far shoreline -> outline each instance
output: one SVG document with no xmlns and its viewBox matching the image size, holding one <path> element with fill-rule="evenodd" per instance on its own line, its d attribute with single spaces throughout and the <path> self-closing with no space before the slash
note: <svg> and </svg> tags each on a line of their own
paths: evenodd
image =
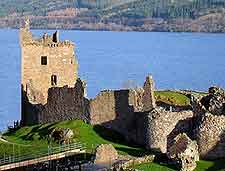
<svg viewBox="0 0 225 171">
<path fill-rule="evenodd" d="M 116 30 L 100 29 L 79 29 L 73 28 L 75 29 L 65 28 L 41 28 L 31 27 L 31 30 L 48 30 L 53 31 L 57 30 L 62 31 L 75 31 L 92 32 L 110 32 L 127 33 L 145 33 L 174 33 L 179 34 L 177 33 L 184 34 L 214 34 L 218 35 L 225 34 L 225 32 L 205 32 L 189 31 L 145 31 L 129 30 Z M 19 30 L 19 28 L 15 27 L 0 27 L 0 30 Z"/>
</svg>

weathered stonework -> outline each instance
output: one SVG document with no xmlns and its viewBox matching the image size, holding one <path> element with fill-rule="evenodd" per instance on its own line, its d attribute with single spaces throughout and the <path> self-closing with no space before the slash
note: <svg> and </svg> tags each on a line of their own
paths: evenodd
<svg viewBox="0 0 225 171">
<path fill-rule="evenodd" d="M 52 122 L 70 119 L 80 119 L 87 120 L 89 103 L 85 97 L 86 93 L 86 84 L 79 79 L 77 73 L 78 63 L 74 53 L 74 44 L 69 41 L 59 41 L 59 32 L 56 32 L 51 36 L 45 33 L 42 38 L 34 38 L 29 28 L 29 20 L 26 20 L 24 25 L 20 30 L 20 41 L 22 61 L 22 77 L 21 81 L 22 87 L 22 125 L 28 125 L 42 123 Z"/>
<path fill-rule="evenodd" d="M 184 132 L 183 134 L 179 134 L 175 139 L 172 146 L 170 148 L 169 146 L 168 152 L 167 154 L 169 158 L 173 160 L 180 165 L 180 167 L 179 165 L 181 171 L 191 171 L 195 169 L 197 165 L 195 161 L 199 161 L 199 159 L 198 146 L 196 141 L 192 141 Z"/>
<path fill-rule="evenodd" d="M 198 127 L 196 131 L 196 139 L 198 143 L 199 147 L 199 151 L 201 158 L 208 159 L 214 159 L 221 158 L 225 157 L 225 116 L 216 116 L 209 113 L 207 113 L 203 118 L 201 123 Z"/>
<path fill-rule="evenodd" d="M 201 99 L 201 104 L 211 113 L 215 115 L 225 115 L 225 90 L 221 89 L 223 88 L 214 87 L 210 87 L 209 90 L 209 95 L 206 96 Z"/>
<path fill-rule="evenodd" d="M 135 90 L 123 90 L 113 91 L 107 90 L 109 91 L 104 91 L 99 94 L 95 99 L 90 100 L 90 123 L 94 125 L 100 124 L 108 128 L 114 129 L 124 135 L 127 140 L 135 142 L 139 144 L 144 144 L 144 140 L 143 138 L 145 129 L 144 128 L 144 113 L 140 112 L 134 112 L 141 109 L 136 105 L 138 104 L 137 99 L 137 95 Z"/>
<path fill-rule="evenodd" d="M 178 133 L 187 132 L 191 131 L 192 126 L 193 111 L 189 111 L 173 112 L 156 110 L 156 109 L 152 111 L 147 115 L 147 126 L 146 143 L 146 147 L 153 150 L 163 152 L 161 153 L 166 153 L 167 151 L 167 147 L 171 145 L 171 143 Z"/>
<path fill-rule="evenodd" d="M 74 53 L 74 45 L 71 41 L 66 41 L 60 42 L 59 37 L 58 32 L 57 32 L 51 36 L 44 34 L 42 38 L 34 38 L 32 34 L 29 29 L 29 20 L 27 20 L 24 27 L 20 31 L 20 41 L 22 60 L 22 79 L 23 91 L 26 93 L 29 100 L 32 104 L 41 104 L 43 105 L 47 103 L 48 93 L 48 89 L 52 87 L 62 87 L 66 85 L 73 88 L 78 77 L 77 74 L 78 63 Z M 52 80 L 54 76 L 57 79 Z"/>
<path fill-rule="evenodd" d="M 215 159 L 225 157 L 225 125 L 224 106 L 225 94 L 223 89 L 215 87 L 211 87 L 210 89 L 209 87 L 209 95 L 206 96 L 200 99 L 194 98 L 193 96 L 192 101 L 192 105 L 195 118 L 195 124 L 193 133 L 194 137 L 197 141 L 199 148 L 200 157 L 206 159 Z"/>
<path fill-rule="evenodd" d="M 94 163 L 95 164 L 102 167 L 111 167 L 114 162 L 115 164 L 115 162 L 118 158 L 118 154 L 115 148 L 110 144 L 103 144 L 99 146 L 96 149 Z"/>
<path fill-rule="evenodd" d="M 143 89 L 144 89 L 143 100 L 143 111 L 150 111 L 156 107 L 155 99 L 154 94 L 154 82 L 152 78 L 152 76 L 147 76 L 146 79 L 146 81 L 145 81 Z"/>
<path fill-rule="evenodd" d="M 23 91 L 22 117 L 23 126 L 24 125 L 30 125 L 42 123 L 46 123 L 66 120 L 79 119 L 89 122 L 89 112 L 88 114 L 89 106 L 89 100 L 84 97 L 85 89 L 83 82 L 79 79 L 78 79 L 74 87 L 70 88 L 66 86 L 62 87 L 53 87 L 48 90 L 48 98 L 47 103 L 43 105 L 41 104 L 35 104 L 31 103 L 27 97 L 27 93 Z"/>
</svg>

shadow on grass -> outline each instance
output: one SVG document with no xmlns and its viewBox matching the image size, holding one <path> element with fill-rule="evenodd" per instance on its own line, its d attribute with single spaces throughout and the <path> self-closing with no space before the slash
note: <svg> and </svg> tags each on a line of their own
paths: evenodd
<svg viewBox="0 0 225 171">
<path fill-rule="evenodd" d="M 132 142 L 127 142 L 123 135 L 122 135 L 116 131 L 112 130 L 113 129 L 106 128 L 100 125 L 95 125 L 93 129 L 98 135 L 104 139 L 113 143 L 115 143 L 115 148 L 119 151 L 123 153 L 129 154 L 130 155 L 139 157 L 142 156 L 152 154 L 152 153 L 139 146 Z"/>
<path fill-rule="evenodd" d="M 156 156 L 155 155 L 154 163 L 156 163 L 162 166 L 164 166 L 174 170 L 178 170 L 178 167 L 174 164 L 169 164 L 171 163 L 166 154 L 159 153 L 155 154 Z"/>
<path fill-rule="evenodd" d="M 118 144 L 128 145 L 128 144 L 125 139 L 124 136 L 123 136 L 119 133 L 118 132 L 100 125 L 95 125 L 93 128 L 94 131 L 100 136 L 104 139 L 108 141 L 110 141 L 114 143 L 120 143 Z"/>
<path fill-rule="evenodd" d="M 225 171 L 225 159 L 221 159 L 221 160 L 214 161 L 214 162 L 213 166 L 212 166 L 205 170 L 208 171 Z"/>
<path fill-rule="evenodd" d="M 51 131 L 55 128 L 51 128 L 54 124 L 55 126 L 55 123 L 51 123 L 53 124 L 50 124 L 46 126 L 43 127 L 43 125 L 40 125 L 36 126 L 33 128 L 32 129 L 28 134 L 21 137 L 22 139 L 27 140 L 32 140 L 36 139 L 40 140 L 49 138 L 46 136 L 50 135 Z"/>
<path fill-rule="evenodd" d="M 116 146 L 115 149 L 119 151 L 127 154 L 133 156 L 137 157 L 141 157 L 147 155 L 152 155 L 153 153 L 146 150 L 142 148 L 138 148 L 126 147 L 122 147 Z"/>
<path fill-rule="evenodd" d="M 24 132 L 25 135 L 17 136 L 18 137 L 19 137 L 24 140 L 38 140 L 47 139 L 48 137 L 48 136 L 54 128 L 51 128 L 51 127 L 56 124 L 54 123 L 46 125 L 42 126 L 44 125 L 38 125 L 33 127 L 29 133 L 26 133 Z M 8 136 L 8 137 L 12 136 L 13 137 L 14 135 L 15 137 L 18 130 L 10 130 L 4 134 L 4 136 Z"/>
</svg>

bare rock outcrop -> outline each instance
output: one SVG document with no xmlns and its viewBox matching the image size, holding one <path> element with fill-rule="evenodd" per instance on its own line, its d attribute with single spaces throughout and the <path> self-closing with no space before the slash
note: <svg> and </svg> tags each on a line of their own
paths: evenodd
<svg viewBox="0 0 225 171">
<path fill-rule="evenodd" d="M 174 142 L 172 146 L 168 149 L 168 154 L 167 152 L 168 157 L 177 162 L 180 166 L 180 170 L 183 171 L 193 171 L 196 167 L 197 166 L 196 161 L 200 160 L 199 159 L 198 146 L 196 141 L 192 141 L 185 133 L 181 134 L 180 134 L 176 137 Z"/>
<path fill-rule="evenodd" d="M 95 155 L 94 164 L 104 167 L 111 167 L 111 166 L 118 158 L 118 154 L 115 148 L 110 144 L 103 144 L 99 146 L 96 149 Z"/>
</svg>

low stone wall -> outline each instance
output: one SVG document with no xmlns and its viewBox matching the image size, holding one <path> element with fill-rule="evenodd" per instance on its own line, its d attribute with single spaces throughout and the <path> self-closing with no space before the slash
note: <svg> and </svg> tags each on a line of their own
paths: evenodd
<svg viewBox="0 0 225 171">
<path fill-rule="evenodd" d="M 203 116 L 201 124 L 198 127 L 196 131 L 196 137 L 199 148 L 199 151 L 201 158 L 208 159 L 215 159 L 225 157 L 225 116 L 216 116 L 209 113 L 208 113 Z"/>
<path fill-rule="evenodd" d="M 156 151 L 161 151 L 159 152 L 166 153 L 167 151 L 167 146 L 169 146 L 172 141 L 179 133 L 188 132 L 190 131 L 192 127 L 192 123 L 193 113 L 192 111 L 172 112 L 165 111 L 153 110 L 148 115 L 147 122 L 148 120 L 147 126 L 147 130 L 146 141 L 147 139 L 146 145 L 148 149 L 152 149 Z"/>
<path fill-rule="evenodd" d="M 22 111 L 22 124 L 25 125 L 30 125 L 34 124 L 54 122 L 59 121 L 75 119 L 80 119 L 89 121 L 89 114 L 88 110 L 89 106 L 89 102 L 84 96 L 84 89 L 83 84 L 81 80 L 78 80 L 73 88 L 70 88 L 66 86 L 64 87 L 60 87 L 50 88 L 48 92 L 48 99 L 46 104 L 45 105 L 39 104 L 34 104 L 30 103 L 27 97 L 25 92 L 23 92 L 23 97 L 22 102 L 23 100 Z"/>
<path fill-rule="evenodd" d="M 147 155 L 149 156 L 140 157 L 132 159 L 122 164 L 122 166 L 125 170 L 126 169 L 133 166 L 143 164 L 150 163 L 154 161 L 155 157 L 155 155 Z"/>
</svg>

